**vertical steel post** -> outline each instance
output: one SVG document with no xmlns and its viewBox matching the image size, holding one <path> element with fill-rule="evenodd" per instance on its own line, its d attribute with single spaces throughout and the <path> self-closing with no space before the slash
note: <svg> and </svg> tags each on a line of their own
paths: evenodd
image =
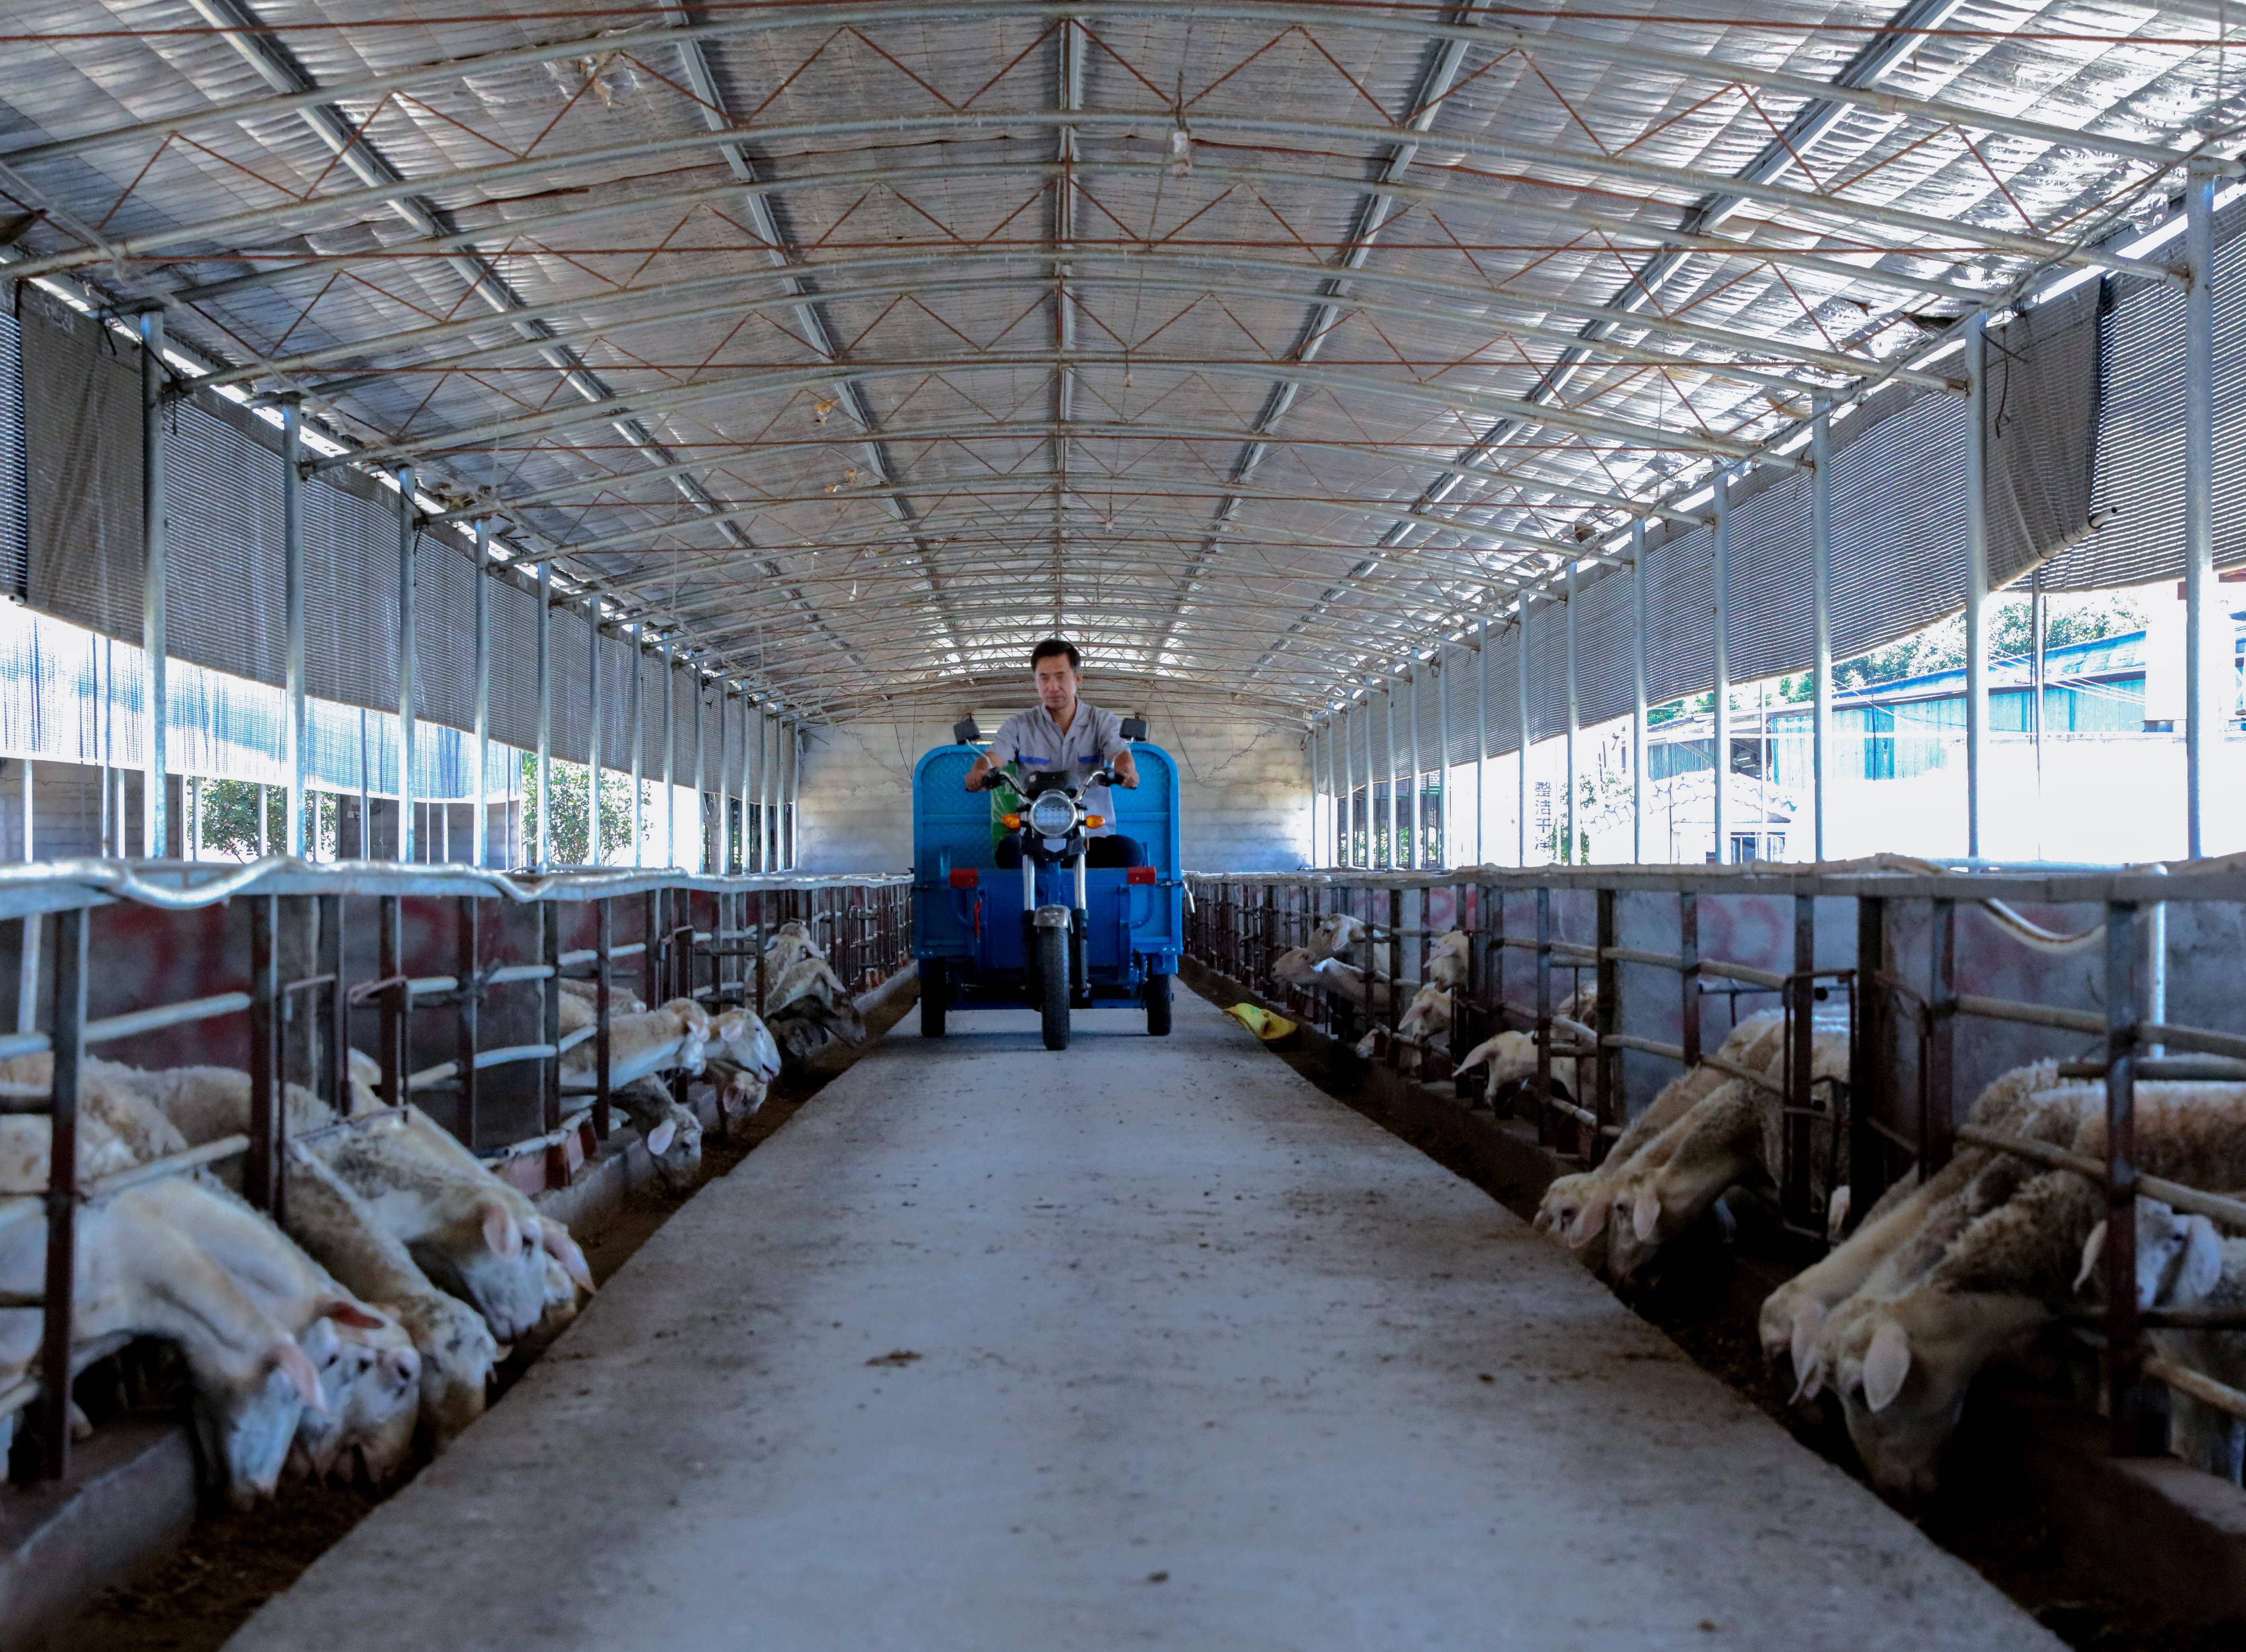
<svg viewBox="0 0 2246 1652">
<path fill-rule="evenodd" d="M 597 593 L 588 592 L 586 603 L 589 634 L 588 671 L 589 754 L 586 864 L 596 867 L 602 864 L 602 802 L 601 786 L 604 709 L 601 690 L 601 602 Z"/>
<path fill-rule="evenodd" d="M 755 725 L 758 701 L 745 691 L 741 696 L 741 871 L 749 874 L 757 870 L 757 846 L 752 833 L 757 826 L 757 809 L 755 804 L 757 777 L 757 742 L 749 732 Z M 748 922 L 748 906 L 741 909 L 741 922 Z"/>
<path fill-rule="evenodd" d="M 418 535 L 415 520 L 415 474 L 412 466 L 398 467 L 398 568 L 399 723 L 398 860 L 409 863 L 416 858 L 414 765 L 418 685 L 417 595 L 414 555 Z"/>
<path fill-rule="evenodd" d="M 1886 931 L 1886 898 L 1866 896 L 1857 898 L 1855 962 L 1850 989 L 1856 1026 L 1850 1073 L 1849 1119 L 1851 1208 L 1859 1221 L 1886 1190 L 1889 1151 L 1879 1125 L 1895 1124 L 1893 1104 L 1895 1060 Z"/>
<path fill-rule="evenodd" d="M 1596 1064 L 1597 1098 L 1594 1105 L 1597 1124 L 1587 1163 L 1603 1159 L 1609 1128 L 1618 1129 L 1627 1124 L 1627 1107 L 1622 1083 L 1622 1053 L 1610 1044 L 1619 1029 L 1619 962 L 1610 955 L 1619 946 L 1618 891 L 1610 887 L 1600 887 L 1596 895 L 1596 950 L 1595 1028 L 1598 1035 Z"/>
<path fill-rule="evenodd" d="M 701 667 L 698 663 L 691 670 L 693 710 L 691 739 L 694 808 L 690 812 L 694 831 L 694 871 L 706 871 L 708 848 L 706 782 L 704 738 L 704 710 L 707 684 Z"/>
<path fill-rule="evenodd" d="M 721 678 L 717 686 L 716 812 L 717 816 L 715 870 L 721 874 L 732 872 L 732 831 L 731 813 L 731 796 L 726 776 L 726 761 L 729 755 L 729 704 L 732 697 L 728 685 Z"/>
<path fill-rule="evenodd" d="M 1814 1081 L 1814 1024 L 1815 994 L 1815 896 L 1800 893 L 1794 899 L 1793 955 L 1787 1009 L 1791 1012 L 1790 1041 L 1786 1055 L 1785 1103 L 1791 1111 L 1783 1138 L 1780 1193 L 1782 1218 L 1820 1232 L 1824 1229 L 1827 1209 L 1815 1208 L 1811 1112 L 1816 1102 Z M 1828 1182 L 1827 1190 L 1827 1209 L 1833 1193 Z"/>
<path fill-rule="evenodd" d="M 166 486 L 165 320 L 161 307 L 151 307 L 139 315 L 142 399 L 142 503 L 144 698 L 146 732 L 142 853 L 152 860 L 168 853 L 167 797 L 168 716 L 167 672 L 167 603 L 168 544 Z M 126 851 L 122 811 L 119 811 L 116 852 L 121 858 Z"/>
<path fill-rule="evenodd" d="M 1517 865 L 1525 867 L 1528 865 L 1530 780 L 1529 776 L 1529 752 L 1532 741 L 1530 709 L 1532 678 L 1531 659 L 1530 597 L 1525 590 L 1517 595 L 1518 622 L 1516 656 L 1516 704 L 1519 734 L 1517 772 Z"/>
<path fill-rule="evenodd" d="M 1967 319 L 1965 360 L 1969 388 L 1964 471 L 1966 515 L 1964 600 L 1966 672 L 1966 762 L 1968 856 L 1979 857 L 1985 852 L 1983 823 L 1989 704 L 1986 602 L 1989 591 L 1986 465 L 1987 419 L 1986 312 L 1977 311 Z"/>
<path fill-rule="evenodd" d="M 1354 837 L 1355 747 L 1351 725 L 1353 707 L 1345 704 L 1338 714 L 1343 794 L 1337 828 L 1337 866 L 1346 867 L 1353 865 Z"/>
<path fill-rule="evenodd" d="M 553 694 L 551 647 L 551 564 L 549 561 L 539 564 L 535 635 L 535 690 L 538 701 L 535 803 L 537 822 L 533 863 L 541 872 L 550 868 L 553 835 L 551 823 L 552 704 Z"/>
<path fill-rule="evenodd" d="M 282 527 L 284 588 L 284 688 L 288 704 L 284 737 L 289 786 L 285 842 L 287 853 L 295 858 L 306 856 L 308 833 L 305 815 L 309 758 L 309 709 L 305 676 L 305 594 L 301 500 L 301 411 L 297 393 L 289 391 L 281 398 L 282 433 Z"/>
<path fill-rule="evenodd" d="M 1576 612 L 1578 588 L 1577 564 L 1571 560 L 1565 575 L 1565 683 L 1567 720 L 1565 746 L 1565 781 L 1567 795 L 1563 816 L 1566 835 L 1562 861 L 1575 863 L 1580 854 L 1588 859 L 1581 845 L 1577 820 L 1577 743 L 1580 726 L 1578 685 L 1578 635 Z"/>
<path fill-rule="evenodd" d="M 42 1477 L 51 1481 L 63 1479 L 68 1468 L 78 1193 L 76 1150 L 86 1002 L 89 910 L 80 906 L 56 913 L 55 979 L 49 1030 L 51 1050 L 50 1172 L 45 1205 L 46 1233 L 41 1370 Z"/>
<path fill-rule="evenodd" d="M 1921 1175 L 1927 1178 L 1948 1164 L 1952 1152 L 1956 1113 L 1954 1103 L 1957 1023 L 1956 901 L 1938 900 L 1932 902 L 1932 976 L 1928 1003 L 1932 1023 L 1926 1056 L 1926 1076 L 1923 1084 L 1923 1106 L 1919 1124 Z"/>
<path fill-rule="evenodd" d="M 2186 267 L 2188 277 L 2184 362 L 2185 444 L 2184 447 L 2186 654 L 2185 669 L 2187 854 L 2195 860 L 2206 854 L 2209 763 L 2235 712 L 2233 682 L 2235 647 L 2223 608 L 2209 607 L 2214 594 L 2215 397 L 2215 341 L 2213 224 L 2215 178 L 2208 162 L 2195 160 L 2189 167 L 2187 190 Z M 2222 617 L 2221 627 L 2210 630 L 2209 617 Z"/>
<path fill-rule="evenodd" d="M 612 1035 L 613 950 L 614 945 L 613 901 L 606 897 L 596 901 L 596 943 L 595 1069 L 596 1084 L 593 1119 L 596 1137 L 605 1143 L 611 1131 L 613 1038 Z"/>
<path fill-rule="evenodd" d="M 1548 1137 L 1553 1115 L 1551 1078 L 1552 983 L 1553 940 L 1551 917 L 1551 887 L 1544 883 L 1535 889 L 1535 1018 L 1534 1033 L 1535 1054 L 1535 1084 L 1538 1107 L 1537 1126 L 1540 1142 Z"/>
<path fill-rule="evenodd" d="M 357 854 L 362 860 L 371 859 L 371 802 L 369 713 L 366 708 L 359 709 L 359 802 Z M 338 848 L 341 848 L 339 828 Z"/>
<path fill-rule="evenodd" d="M 560 1024 L 562 928 L 560 902 L 548 898 L 538 903 L 541 962 L 548 972 L 541 983 L 541 1042 L 550 1048 L 558 1046 L 561 1037 Z M 561 1057 L 551 1054 L 540 1062 L 541 1104 L 541 1132 L 550 1133 L 559 1130 L 562 1123 Z"/>
<path fill-rule="evenodd" d="M 644 656 L 643 621 L 634 620 L 631 628 L 632 676 L 630 693 L 631 803 L 632 865 L 637 868 L 644 866 L 644 796 L 643 682 Z"/>
<path fill-rule="evenodd" d="M 664 720 L 663 809 L 665 847 L 664 866 L 677 868 L 675 775 L 676 746 L 675 677 L 672 640 L 666 638 L 660 648 L 663 664 Z"/>
<path fill-rule="evenodd" d="M 1644 861 L 1645 738 L 1648 723 L 1648 662 L 1649 602 L 1644 561 L 1646 553 L 1644 520 L 1640 519 L 1632 524 L 1631 544 L 1634 615 L 1634 707 L 1630 734 L 1630 758 L 1632 795 L 1632 862 L 1639 865 Z"/>
<path fill-rule="evenodd" d="M 1474 766 L 1475 824 L 1475 864 L 1487 864 L 1484 821 L 1487 812 L 1486 758 L 1488 744 L 1488 623 L 1486 611 L 1479 621 L 1476 648 L 1477 725 Z"/>
<path fill-rule="evenodd" d="M 249 1076 L 248 1148 L 242 1172 L 242 1193 L 254 1207 L 269 1213 L 274 1209 L 277 1184 L 277 1121 L 279 1117 L 281 1011 L 276 928 L 276 897 L 255 894 L 248 901 L 250 935 Z"/>
<path fill-rule="evenodd" d="M 1401 865 L 1399 829 L 1400 813 L 1398 806 L 1396 778 L 1398 755 L 1393 710 L 1394 676 L 1391 675 L 1384 689 L 1385 746 L 1382 767 L 1388 780 L 1387 831 L 1385 867 L 1393 870 Z"/>
<path fill-rule="evenodd" d="M 1729 699 L 1730 685 L 1731 596 L 1729 581 L 1732 531 L 1729 511 L 1729 477 L 1727 469 L 1719 467 L 1715 473 L 1713 495 L 1716 522 L 1714 539 L 1715 676 L 1712 726 L 1713 860 L 1719 865 L 1730 863 L 1727 808 L 1731 765 Z"/>
<path fill-rule="evenodd" d="M 2143 1353 L 2138 1299 L 2135 1205 L 2137 1174 L 2134 1148 L 2134 1078 L 2139 1042 L 2136 982 L 2139 946 L 2134 903 L 2110 902 L 2106 908 L 2106 986 L 2107 1034 L 2106 1089 L 2106 1237 L 2103 1253 L 2106 1306 L 2105 1357 L 2113 1454 L 2122 1457 L 2143 1454 L 2146 1448 L 2146 1417 L 2141 1372 Z"/>
<path fill-rule="evenodd" d="M 1439 642 L 1433 659 L 1436 686 L 1437 733 L 1437 802 L 1440 830 L 1436 840 L 1437 850 L 1430 864 L 1440 867 L 1451 866 L 1453 802 L 1451 778 L 1448 670 L 1443 643 Z"/>
<path fill-rule="evenodd" d="M 462 1139 L 473 1151 L 478 1139 L 480 1105 L 480 1075 L 474 1064 L 480 1038 L 480 901 L 473 895 L 461 897 L 456 905 L 455 967 L 458 986 L 455 995 L 455 1057 L 460 1096 L 459 1128 Z"/>
<path fill-rule="evenodd" d="M 1814 861 L 1827 860 L 1830 814 L 1830 739 L 1832 709 L 1830 600 L 1832 568 L 1831 523 L 1832 493 L 1828 404 L 1821 396 L 1815 402 L 1811 439 L 1812 479 L 1813 615 L 1814 627 L 1812 762 Z"/>
<path fill-rule="evenodd" d="M 491 569 L 488 520 L 479 517 L 474 525 L 475 575 L 473 583 L 474 712 L 473 792 L 476 803 L 473 830 L 473 860 L 479 868 L 491 867 L 489 821 L 490 596 Z"/>
<path fill-rule="evenodd" d="M 1697 893 L 1688 890 L 1678 894 L 1679 916 L 1680 1045 L 1685 1067 L 1698 1065 L 1702 1052 L 1701 988 Z"/>
<path fill-rule="evenodd" d="M 1405 864 L 1414 869 L 1420 869 L 1427 863 L 1424 846 L 1424 806 L 1423 778 L 1425 770 L 1421 737 L 1420 698 L 1418 687 L 1419 660 L 1414 658 L 1410 676 L 1411 697 L 1409 725 L 1412 773 L 1409 781 L 1409 855 Z"/>
</svg>

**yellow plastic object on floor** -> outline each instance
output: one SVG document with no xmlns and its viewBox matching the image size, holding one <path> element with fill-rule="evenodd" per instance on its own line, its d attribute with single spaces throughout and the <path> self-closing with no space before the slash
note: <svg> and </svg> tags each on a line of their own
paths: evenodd
<svg viewBox="0 0 2246 1652">
<path fill-rule="evenodd" d="M 1252 1003 L 1242 1003 L 1230 1007 L 1225 1013 L 1237 1021 L 1264 1042 L 1275 1043 L 1294 1035 L 1298 1030 L 1298 1024 Z"/>
</svg>

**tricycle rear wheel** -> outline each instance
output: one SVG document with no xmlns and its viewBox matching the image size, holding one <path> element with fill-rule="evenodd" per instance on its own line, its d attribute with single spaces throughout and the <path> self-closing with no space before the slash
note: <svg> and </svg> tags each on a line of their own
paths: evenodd
<svg viewBox="0 0 2246 1652">
<path fill-rule="evenodd" d="M 1157 1037 L 1167 1037 L 1172 1030 L 1172 978 L 1167 975 L 1150 975 L 1142 986 L 1142 996 L 1147 1013 L 1148 1035 Z"/>
<path fill-rule="evenodd" d="M 919 962 L 920 1029 L 922 1037 L 940 1038 L 945 1036 L 948 1003 L 948 982 L 943 962 L 940 960 L 924 959 Z"/>
<path fill-rule="evenodd" d="M 1045 927 L 1037 930 L 1043 1043 L 1049 1050 L 1065 1050 L 1070 1042 L 1070 962 L 1068 930 L 1058 927 Z"/>
</svg>

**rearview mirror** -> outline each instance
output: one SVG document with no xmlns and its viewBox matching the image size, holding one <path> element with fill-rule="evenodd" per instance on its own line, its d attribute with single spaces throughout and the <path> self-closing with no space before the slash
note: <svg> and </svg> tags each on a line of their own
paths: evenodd
<svg viewBox="0 0 2246 1652">
<path fill-rule="evenodd" d="M 1121 735 L 1126 741 L 1143 742 L 1147 738 L 1147 724 L 1144 718 L 1133 717 L 1122 719 L 1120 728 Z"/>
<path fill-rule="evenodd" d="M 972 744 L 980 743 L 981 736 L 978 727 L 973 717 L 970 716 L 955 724 L 952 731 L 956 744 Z"/>
</svg>

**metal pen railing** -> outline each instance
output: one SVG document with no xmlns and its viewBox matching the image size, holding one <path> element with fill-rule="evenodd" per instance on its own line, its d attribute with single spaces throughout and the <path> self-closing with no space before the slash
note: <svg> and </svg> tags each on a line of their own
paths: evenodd
<svg viewBox="0 0 2246 1652">
<path fill-rule="evenodd" d="M 910 879 L 899 876 L 702 875 L 662 871 L 507 874 L 459 867 L 371 862 L 310 863 L 282 858 L 222 871 L 201 863 L 74 860 L 0 867 L 0 918 L 55 925 L 52 947 L 24 949 L 50 958 L 51 989 L 45 1028 L 0 1037 L 0 1057 L 52 1052 L 49 1093 L 0 1098 L 0 1112 L 50 1118 L 50 1166 L 46 1193 L 0 1205 L 0 1225 L 44 1211 L 46 1247 L 43 1290 L 0 1294 L 0 1309 L 43 1314 L 37 1383 L 17 1383 L 0 1405 L 37 1404 L 40 1427 L 39 1479 L 58 1480 L 68 1472 L 77 1214 L 84 1206 L 156 1180 L 243 1155 L 245 1195 L 282 1220 L 287 1196 L 284 1083 L 291 1072 L 307 1078 L 339 1118 L 324 1130 L 357 1128 L 432 1093 L 456 1095 L 458 1133 L 473 1151 L 479 1144 L 480 1075 L 500 1066 L 538 1063 L 539 1125 L 550 1172 L 567 1173 L 561 1070 L 568 1052 L 589 1041 L 596 1046 L 588 1155 L 610 1135 L 612 999 L 617 965 L 638 959 L 647 1002 L 679 995 L 763 1010 L 767 989 L 762 945 L 786 914 L 816 912 L 847 938 L 847 982 L 875 983 L 909 963 Z M 78 1114 L 85 1060 L 90 1047 L 237 1015 L 248 1020 L 250 1096 L 249 1131 L 84 1183 L 78 1174 Z M 102 908 L 127 903 L 185 911 L 237 900 L 249 907 L 250 989 L 88 1018 L 90 936 Z M 453 974 L 412 977 L 405 967 L 406 901 L 452 905 Z M 483 1011 L 494 994 L 535 987 L 542 1036 L 532 1043 L 485 1047 Z M 349 1066 L 353 1010 L 373 1010 L 381 1111 L 353 1117 Z M 491 956 L 487 908 L 496 901 L 535 908 L 537 962 Z M 408 1070 L 416 1012 L 453 1014 L 455 1059 L 417 1073 Z M 348 980 L 345 942 L 352 901 L 375 903 L 377 974 Z M 563 979 L 595 982 L 595 1026 L 564 1039 L 558 1030 Z M 567 950 L 561 946 L 567 908 L 593 905 L 596 944 Z M 617 902 L 638 908 L 643 934 L 619 944 L 615 935 Z"/>
<path fill-rule="evenodd" d="M 2133 1200 L 2142 1193 L 2246 1233 L 2246 1202 L 2141 1172 L 2135 1145 L 2136 1087 L 2141 1079 L 2246 1079 L 2246 1034 L 2181 1023 L 2151 1012 L 2141 928 L 2147 908 L 2181 902 L 2246 904 L 2246 858 L 2151 869 L 1839 867 L 1474 868 L 1418 875 L 1401 874 L 1189 874 L 1188 955 L 1302 1018 L 1354 1034 L 1351 1013 L 1289 993 L 1268 969 L 1279 935 L 1298 945 L 1319 914 L 1343 911 L 1377 920 L 1397 988 L 1387 996 L 1390 1030 L 1405 989 L 1422 979 L 1433 912 L 1470 935 L 1468 982 L 1453 997 L 1452 1057 L 1501 1024 L 1530 1030 L 1537 1057 L 1527 1098 L 1542 1139 L 1594 1164 L 1626 1119 L 1618 1057 L 1631 1050 L 1687 1067 L 1705 1060 L 1779 1093 L 1783 1123 L 1776 1203 L 1783 1229 L 1812 1244 L 1826 1234 L 1814 1143 L 1821 1124 L 1828 1149 L 1821 1181 L 1831 1190 L 1845 1132 L 1852 1208 L 1861 1214 L 1907 1167 L 1930 1176 L 1962 1142 L 2081 1175 L 2101 1187 L 2106 1207 L 2103 1304 L 2072 1318 L 2094 1320 L 2116 1453 L 2150 1451 L 2145 1382 L 2159 1381 L 2246 1426 L 2246 1394 L 2146 1351 L 2147 1329 L 2246 1328 L 2246 1315 L 2138 1309 Z M 1957 1121 L 1957 1024 L 1969 1017 L 2098 1038 L 2100 1054 L 2061 1064 L 2062 1078 L 2102 1080 L 2106 1152 L 2100 1159 Z M 2102 913 L 2105 1006 L 2098 1012 L 1960 990 L 1957 908 L 1978 903 L 2004 928 L 2032 932 L 2016 910 L 2021 903 L 2095 907 Z M 1775 1081 L 1701 1050 L 1703 999 L 1757 996 L 1771 995 L 1783 1010 L 1784 1062 Z M 1701 901 L 1737 896 L 1792 902 L 1791 944 L 1784 955 L 1739 962 L 1700 953 Z M 1626 964 L 1659 969 L 1678 978 L 1680 1043 L 1623 1033 Z M 1675 901 L 1677 951 L 1619 945 L 1617 901 L 1650 894 Z M 1925 991 L 1902 979 L 1895 961 L 1895 913 L 1903 901 L 1923 904 L 1930 917 Z M 1815 901 L 1843 898 L 1855 904 L 1855 956 L 1847 968 L 1819 967 Z M 1596 1025 L 1568 1025 L 1555 1011 L 1555 971 L 1596 971 Z M 1812 1044 L 1821 1016 L 1835 1019 L 1834 999 L 1846 1005 L 1848 1078 L 1817 1078 Z M 1555 1094 L 1552 1062 L 1593 1045 L 1596 1077 L 1589 1097 Z M 1590 945 L 1555 932 L 1554 898 L 1590 896 L 1597 934 Z M 1508 951 L 1534 958 L 1530 992 L 1508 996 L 1503 961 Z M 1508 901 L 1533 905 L 1535 928 L 1506 927 Z M 1907 1114 L 1899 1081 L 1903 1067 L 1916 1078 Z M 2034 935 L 2043 943 L 2087 944 L 2089 937 Z M 1420 969 L 1404 969 L 1405 942 L 1416 942 Z"/>
</svg>

